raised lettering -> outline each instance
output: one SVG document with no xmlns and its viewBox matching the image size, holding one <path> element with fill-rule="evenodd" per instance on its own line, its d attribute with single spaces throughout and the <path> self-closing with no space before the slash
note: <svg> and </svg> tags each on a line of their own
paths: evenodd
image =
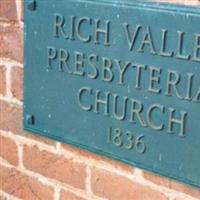
<svg viewBox="0 0 200 200">
<path fill-rule="evenodd" d="M 140 30 L 142 27 L 141 25 L 136 25 L 135 31 L 131 34 L 129 28 L 129 24 L 125 23 L 123 23 L 123 25 L 127 39 L 128 40 L 129 50 L 132 51 L 136 40 Z"/>
<path fill-rule="evenodd" d="M 144 37 L 142 41 L 141 45 L 138 50 L 138 52 L 142 52 L 143 54 L 145 46 L 148 45 L 150 48 L 150 53 L 154 55 L 156 54 L 155 48 L 154 45 L 152 36 L 151 31 L 149 26 L 147 26 L 146 31 L 144 35 Z"/>
<path fill-rule="evenodd" d="M 161 29 L 162 34 L 161 41 L 161 47 L 159 55 L 167 57 L 172 57 L 174 53 L 172 52 L 166 52 L 166 46 L 167 38 L 168 30 L 166 29 Z"/>
<path fill-rule="evenodd" d="M 167 86 L 166 90 L 165 95 L 170 96 L 172 95 L 172 88 L 173 88 L 176 94 L 176 95 L 179 99 L 183 99 L 183 98 L 180 94 L 178 90 L 177 85 L 179 84 L 180 80 L 180 75 L 175 71 L 168 70 L 167 85 Z M 174 81 L 173 79 L 174 76 Z"/>
<path fill-rule="evenodd" d="M 99 108 L 100 105 L 104 106 L 104 115 L 107 115 L 105 116 L 109 115 L 109 102 L 110 92 L 105 92 L 104 95 L 105 93 L 104 97 L 105 95 L 104 99 L 101 98 L 100 95 L 101 97 L 101 92 L 100 90 L 96 90 L 95 95 L 95 105 L 94 112 L 96 113 L 100 113 Z"/>
<path fill-rule="evenodd" d="M 96 79 L 99 73 L 97 65 L 96 61 L 97 62 L 99 58 L 97 55 L 93 54 L 91 54 L 88 58 L 89 65 L 90 65 L 93 71 L 94 72 L 88 72 L 88 77 L 92 79 Z"/>
<path fill-rule="evenodd" d="M 63 72 L 65 67 L 66 70 L 67 68 L 67 71 L 70 75 L 72 72 L 72 71 L 67 63 L 69 58 L 69 53 L 63 49 L 60 49 L 59 52 L 59 71 Z"/>
<path fill-rule="evenodd" d="M 99 35 L 102 34 L 104 35 L 104 45 L 106 46 L 110 46 L 110 21 L 106 20 L 105 23 L 105 28 L 100 28 L 101 21 L 102 20 L 98 19 L 93 20 L 95 21 L 95 34 L 94 43 L 96 44 L 100 44 L 100 39 Z"/>
<path fill-rule="evenodd" d="M 50 70 L 52 69 L 52 60 L 55 60 L 57 57 L 57 50 L 53 47 L 47 47 L 48 51 L 48 57 L 47 55 L 48 62 L 47 60 L 48 65 L 47 63 L 47 69 Z"/>
<path fill-rule="evenodd" d="M 151 105 L 147 111 L 147 122 L 149 126 L 153 129 L 158 131 L 163 130 L 164 126 L 164 125 L 163 123 L 157 124 L 153 122 L 152 118 L 152 114 L 154 110 L 158 110 L 163 114 L 165 110 L 164 106 L 157 104 L 153 104 L 155 105 Z"/>
<path fill-rule="evenodd" d="M 147 126 L 144 120 L 144 117 L 142 116 L 143 106 L 141 102 L 137 100 L 133 99 L 131 99 L 131 111 L 130 122 L 135 122 L 135 118 L 136 116 L 142 126 L 145 127 Z"/>
<path fill-rule="evenodd" d="M 118 67 L 119 71 L 119 82 L 117 83 L 122 84 L 124 84 L 124 74 L 125 72 L 131 64 L 131 62 L 126 62 L 122 65 L 121 61 L 116 59 L 115 61 Z"/>
<path fill-rule="evenodd" d="M 122 106 L 119 106 L 119 96 L 115 94 L 113 96 L 113 115 L 115 119 L 120 120 L 120 121 L 125 119 L 126 115 L 126 111 L 127 112 L 126 110 L 127 106 L 128 97 L 124 96 L 126 97 L 123 97 L 123 99 Z M 120 116 L 118 113 L 118 108 L 121 107 L 122 107 L 122 113 Z"/>
<path fill-rule="evenodd" d="M 200 62 L 200 34 L 195 34 L 195 40 L 194 51 L 192 59 L 194 61 Z"/>
<path fill-rule="evenodd" d="M 170 133 L 175 133 L 174 128 L 174 126 L 172 125 L 176 124 L 180 126 L 179 136 L 182 137 L 186 136 L 185 135 L 185 129 L 187 117 L 187 112 L 181 111 L 180 113 L 181 117 L 180 118 L 182 119 L 179 119 L 175 118 L 176 109 L 170 108 L 169 109 L 169 121 L 168 128 L 167 132 Z"/>
<path fill-rule="evenodd" d="M 85 74 L 84 70 L 83 72 L 84 63 L 83 61 L 85 57 L 84 53 L 80 52 L 74 52 L 75 59 L 74 68 L 74 73 L 75 75 L 84 76 Z"/>
<path fill-rule="evenodd" d="M 90 25 L 92 24 L 92 22 L 91 18 L 85 17 L 83 17 L 79 19 L 77 23 L 77 36 L 79 39 L 80 40 L 84 42 L 88 42 L 91 41 L 91 37 L 92 37 L 89 33 L 87 36 L 83 36 L 81 33 L 81 25 L 84 23 L 86 23 Z M 84 29 L 86 29 L 85 27 Z"/>
<path fill-rule="evenodd" d="M 190 59 L 190 55 L 183 55 L 183 44 L 185 32 L 177 31 L 178 36 L 177 51 L 176 58 L 185 60 L 189 60 Z"/>
<path fill-rule="evenodd" d="M 112 63 L 111 59 L 104 57 L 103 58 L 102 76 L 102 80 L 106 82 L 111 82 L 113 80 L 114 76 L 114 75 L 111 69 L 112 69 L 113 64 Z"/>
<path fill-rule="evenodd" d="M 65 23 L 65 19 L 63 15 L 56 13 L 55 16 L 54 32 L 53 36 L 56 37 L 60 38 L 59 37 L 59 31 L 63 37 L 63 38 L 68 39 L 68 37 L 66 33 L 65 32 L 64 27 Z"/>
<path fill-rule="evenodd" d="M 92 105 L 91 104 L 87 105 L 83 105 L 82 98 L 83 94 L 85 93 L 91 95 L 92 93 L 92 89 L 91 89 L 87 87 L 81 87 L 83 88 L 79 89 L 77 96 L 79 106 L 84 110 L 86 111 L 90 111 L 92 109 Z"/>
<path fill-rule="evenodd" d="M 150 73 L 149 86 L 148 91 L 154 93 L 160 93 L 161 91 L 161 89 L 159 88 L 155 88 L 155 84 L 159 84 L 160 83 L 160 79 L 161 69 L 159 68 L 154 67 L 150 67 Z M 158 74 L 158 76 L 155 75 Z"/>
</svg>

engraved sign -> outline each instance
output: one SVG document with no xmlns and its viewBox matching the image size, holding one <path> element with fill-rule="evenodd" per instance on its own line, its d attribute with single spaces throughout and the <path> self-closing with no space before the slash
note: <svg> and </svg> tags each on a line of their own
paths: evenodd
<svg viewBox="0 0 200 200">
<path fill-rule="evenodd" d="M 142 1 L 102 0 L 95 1 L 89 0 L 50 0 L 46 1 L 42 0 L 31 1 L 27 0 L 25 4 L 25 54 L 24 113 L 24 128 L 35 133 L 97 153 L 145 169 L 176 179 L 200 188 L 200 8 L 151 3 Z"/>
</svg>

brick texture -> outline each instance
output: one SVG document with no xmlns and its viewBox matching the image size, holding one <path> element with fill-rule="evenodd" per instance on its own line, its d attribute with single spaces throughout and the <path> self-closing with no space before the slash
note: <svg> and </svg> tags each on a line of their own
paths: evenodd
<svg viewBox="0 0 200 200">
<path fill-rule="evenodd" d="M 83 198 L 78 196 L 75 194 L 71 192 L 62 190 L 61 193 L 61 195 L 60 200 L 87 200 Z"/>
<path fill-rule="evenodd" d="M 0 190 L 4 191 L 8 195 L 0 194 L 0 200 L 10 200 L 14 197 L 24 200 L 124 200 L 183 200 L 200 199 L 200 190 L 188 186 L 148 172 L 142 171 L 142 174 L 138 173 L 136 169 L 132 167 L 110 159 L 90 153 L 68 145 L 56 145 L 56 142 L 24 131 L 22 124 L 23 119 L 22 112 L 22 106 L 19 101 L 23 102 L 23 64 L 23 7 L 24 0 L 0 0 L 0 158 Z M 199 0 L 154 0 L 157 2 L 165 2 L 195 5 L 200 5 Z M 8 67 L 10 67 L 11 73 L 7 74 Z M 67 155 L 76 155 L 73 159 Z"/>
<path fill-rule="evenodd" d="M 17 15 L 16 4 L 15 0 L 0 0 L 0 18 L 4 19 L 5 20 L 17 20 Z"/>
<path fill-rule="evenodd" d="M 54 179 L 81 189 L 85 189 L 85 182 L 86 172 L 85 167 L 81 164 L 75 163 L 71 160 L 67 159 L 62 156 L 60 156 L 50 153 L 46 151 L 40 151 L 37 147 L 33 147 L 25 146 L 24 149 L 24 166 L 28 169 L 34 171 L 50 178 Z M 34 162 L 33 160 L 32 158 L 34 158 Z"/>
<path fill-rule="evenodd" d="M 22 122 L 20 121 L 22 120 L 21 113 L 21 107 L 17 106 L 13 104 L 10 104 L 7 102 L 0 100 L 0 125 L 1 123 L 0 129 L 6 131 L 10 131 L 14 133 L 19 134 L 22 132 L 21 125 Z"/>
<path fill-rule="evenodd" d="M 22 31 L 19 25 L 17 24 L 11 24 L 4 26 L 0 23 L 0 57 L 8 58 L 20 62 L 24 61 L 23 60 L 23 53 L 22 49 L 23 45 L 23 39 Z"/>
<path fill-rule="evenodd" d="M 164 186 L 169 188 L 170 186 L 170 180 L 166 178 L 164 178 L 160 176 L 154 174 L 144 171 L 143 174 L 144 178 L 154 183 L 155 184 Z"/>
<path fill-rule="evenodd" d="M 0 200 L 8 200 L 8 199 L 0 194 Z"/>
<path fill-rule="evenodd" d="M 171 188 L 180 192 L 182 192 L 194 197 L 198 199 L 200 199 L 200 189 L 195 188 L 185 185 L 182 184 L 174 181 L 171 181 Z"/>
<path fill-rule="evenodd" d="M 167 200 L 168 198 L 166 197 L 161 193 L 153 190 L 148 187 L 142 185 L 131 181 L 126 178 L 113 173 L 105 172 L 107 171 L 99 170 L 94 168 L 92 171 L 92 189 L 95 194 L 99 196 L 108 198 L 110 200 L 129 200 L 133 199 L 142 200 L 150 200 L 154 199 L 159 200 Z"/>
<path fill-rule="evenodd" d="M 0 135 L 0 155 L 3 159 L 7 160 L 10 164 L 17 165 L 18 165 L 18 151 L 16 143 L 12 140 L 8 138 L 4 137 Z M 1 130 L 0 132 L 1 134 Z"/>
<path fill-rule="evenodd" d="M 100 162 L 106 164 L 108 164 L 120 170 L 121 170 L 132 173 L 134 172 L 134 167 L 130 166 L 114 160 L 109 159 L 103 156 L 98 155 L 76 147 L 74 147 L 70 145 L 63 144 L 61 145 L 62 149 L 69 151 L 87 158 L 93 160 L 95 162 Z"/>
<path fill-rule="evenodd" d="M 11 91 L 14 97 L 15 97 L 21 101 L 23 100 L 23 69 L 20 67 L 18 67 L 14 66 L 13 68 L 12 66 L 11 81 Z"/>
<path fill-rule="evenodd" d="M 6 91 L 6 70 L 5 66 L 0 66 L 0 95 L 5 95 Z"/>
<path fill-rule="evenodd" d="M 33 134 L 31 134 L 23 130 L 22 123 L 23 122 L 22 117 L 22 107 L 11 103 L 10 104 L 7 102 L 0 100 L 0 130 L 7 131 L 9 131 L 15 134 L 27 137 L 33 139 L 38 140 L 36 141 L 42 142 L 46 144 L 55 145 L 55 142 L 46 138 L 41 137 Z"/>
<path fill-rule="evenodd" d="M 35 179 L 27 176 L 21 173 L 13 168 L 7 168 L 3 166 L 0 166 L 0 173 L 1 189 L 7 193 L 22 199 L 25 200 L 53 200 L 53 192 L 52 188 L 45 186 L 39 182 Z"/>
</svg>

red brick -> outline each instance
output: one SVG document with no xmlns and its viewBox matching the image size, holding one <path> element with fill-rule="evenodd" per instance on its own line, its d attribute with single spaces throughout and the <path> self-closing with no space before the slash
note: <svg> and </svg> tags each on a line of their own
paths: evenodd
<svg viewBox="0 0 200 200">
<path fill-rule="evenodd" d="M 7 193 L 22 199 L 25 200 L 53 200 L 53 189 L 48 186 L 46 186 L 41 183 L 35 179 L 27 176 L 21 173 L 13 168 L 7 168 L 3 166 L 0 166 L 0 173 L 1 189 Z"/>
<path fill-rule="evenodd" d="M 7 26 L 3 26 L 0 22 L 0 57 L 8 58 L 22 63 L 23 61 L 23 37 L 21 28 L 16 24 L 11 24 Z"/>
<path fill-rule="evenodd" d="M 75 194 L 71 192 L 62 190 L 60 196 L 60 200 L 87 200 L 83 198 L 78 196 Z"/>
<path fill-rule="evenodd" d="M 8 200 L 8 199 L 0 194 L 0 200 Z"/>
<path fill-rule="evenodd" d="M 18 151 L 16 143 L 12 140 L 8 138 L 4 137 L 0 135 L 0 155 L 3 159 L 7 160 L 10 164 L 17 165 L 18 165 Z"/>
<path fill-rule="evenodd" d="M 128 165 L 114 160 L 109 159 L 103 156 L 98 155 L 88 151 L 80 149 L 70 145 L 62 144 L 61 147 L 62 148 L 65 150 L 69 151 L 82 156 L 88 159 L 91 159 L 97 162 L 101 162 L 103 164 L 108 164 L 113 166 L 113 167 L 118 169 L 121 170 L 132 173 L 134 172 L 134 167 Z"/>
<path fill-rule="evenodd" d="M 62 156 L 50 153 L 46 151 L 41 151 L 36 147 L 34 147 L 24 146 L 24 155 L 23 159 L 24 165 L 26 168 L 41 174 L 48 177 L 73 186 L 79 188 L 84 189 L 85 187 L 85 183 L 86 171 L 85 166 L 81 165 L 83 164 L 76 163 L 71 160 L 67 159 Z M 34 161 L 33 163 L 33 159 L 34 157 Z"/>
<path fill-rule="evenodd" d="M 12 67 L 11 80 L 11 91 L 14 97 L 15 97 L 21 101 L 23 100 L 23 68 L 19 67 Z"/>
<path fill-rule="evenodd" d="M 4 66 L 0 66 L 0 95 L 5 95 L 6 91 L 6 68 Z"/>
<path fill-rule="evenodd" d="M 186 197 L 177 197 L 173 200 L 192 200 L 190 199 L 194 200 L 194 198 Z"/>
<path fill-rule="evenodd" d="M 200 189 L 195 188 L 179 183 L 175 181 L 171 181 L 171 188 L 177 191 L 179 191 L 194 197 L 200 199 Z"/>
<path fill-rule="evenodd" d="M 17 20 L 17 13 L 15 0 L 0 0 L 0 18 L 1 18 L 9 20 Z"/>
<path fill-rule="evenodd" d="M 158 185 L 161 185 L 169 188 L 170 186 L 170 180 L 166 178 L 162 177 L 158 175 L 143 171 L 143 177 L 148 180 Z"/>
<path fill-rule="evenodd" d="M 22 108 L 21 106 L 17 106 L 13 104 L 10 104 L 4 101 L 0 100 L 0 130 L 9 131 L 14 133 L 15 134 L 27 137 L 50 145 L 55 145 L 55 142 L 46 138 L 38 136 L 38 135 L 24 131 L 23 132 L 22 119 Z"/>
<path fill-rule="evenodd" d="M 24 0 L 20 0 L 21 2 L 21 17 L 20 18 L 22 19 L 19 19 L 23 21 L 24 19 Z"/>
<path fill-rule="evenodd" d="M 1 196 L 1 193 L 0 195 L 0 200 L 8 200 L 5 196 Z"/>
<path fill-rule="evenodd" d="M 132 181 L 126 178 L 116 174 L 108 172 L 103 170 L 93 169 L 92 172 L 92 189 L 95 195 L 102 197 L 108 198 L 110 200 L 150 200 L 154 199 L 159 200 L 167 200 L 168 198 L 163 194 L 157 191 L 155 191 L 148 187 Z"/>
</svg>

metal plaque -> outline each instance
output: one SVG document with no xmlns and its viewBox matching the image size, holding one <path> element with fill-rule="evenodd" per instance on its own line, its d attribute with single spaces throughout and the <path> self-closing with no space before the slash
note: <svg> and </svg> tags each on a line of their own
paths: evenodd
<svg viewBox="0 0 200 200">
<path fill-rule="evenodd" d="M 25 0 L 25 71 L 24 94 L 24 128 L 35 133 L 103 155 L 190 184 L 194 186 L 200 187 L 200 7 L 191 7 L 153 3 L 145 1 L 111 0 Z"/>
</svg>

